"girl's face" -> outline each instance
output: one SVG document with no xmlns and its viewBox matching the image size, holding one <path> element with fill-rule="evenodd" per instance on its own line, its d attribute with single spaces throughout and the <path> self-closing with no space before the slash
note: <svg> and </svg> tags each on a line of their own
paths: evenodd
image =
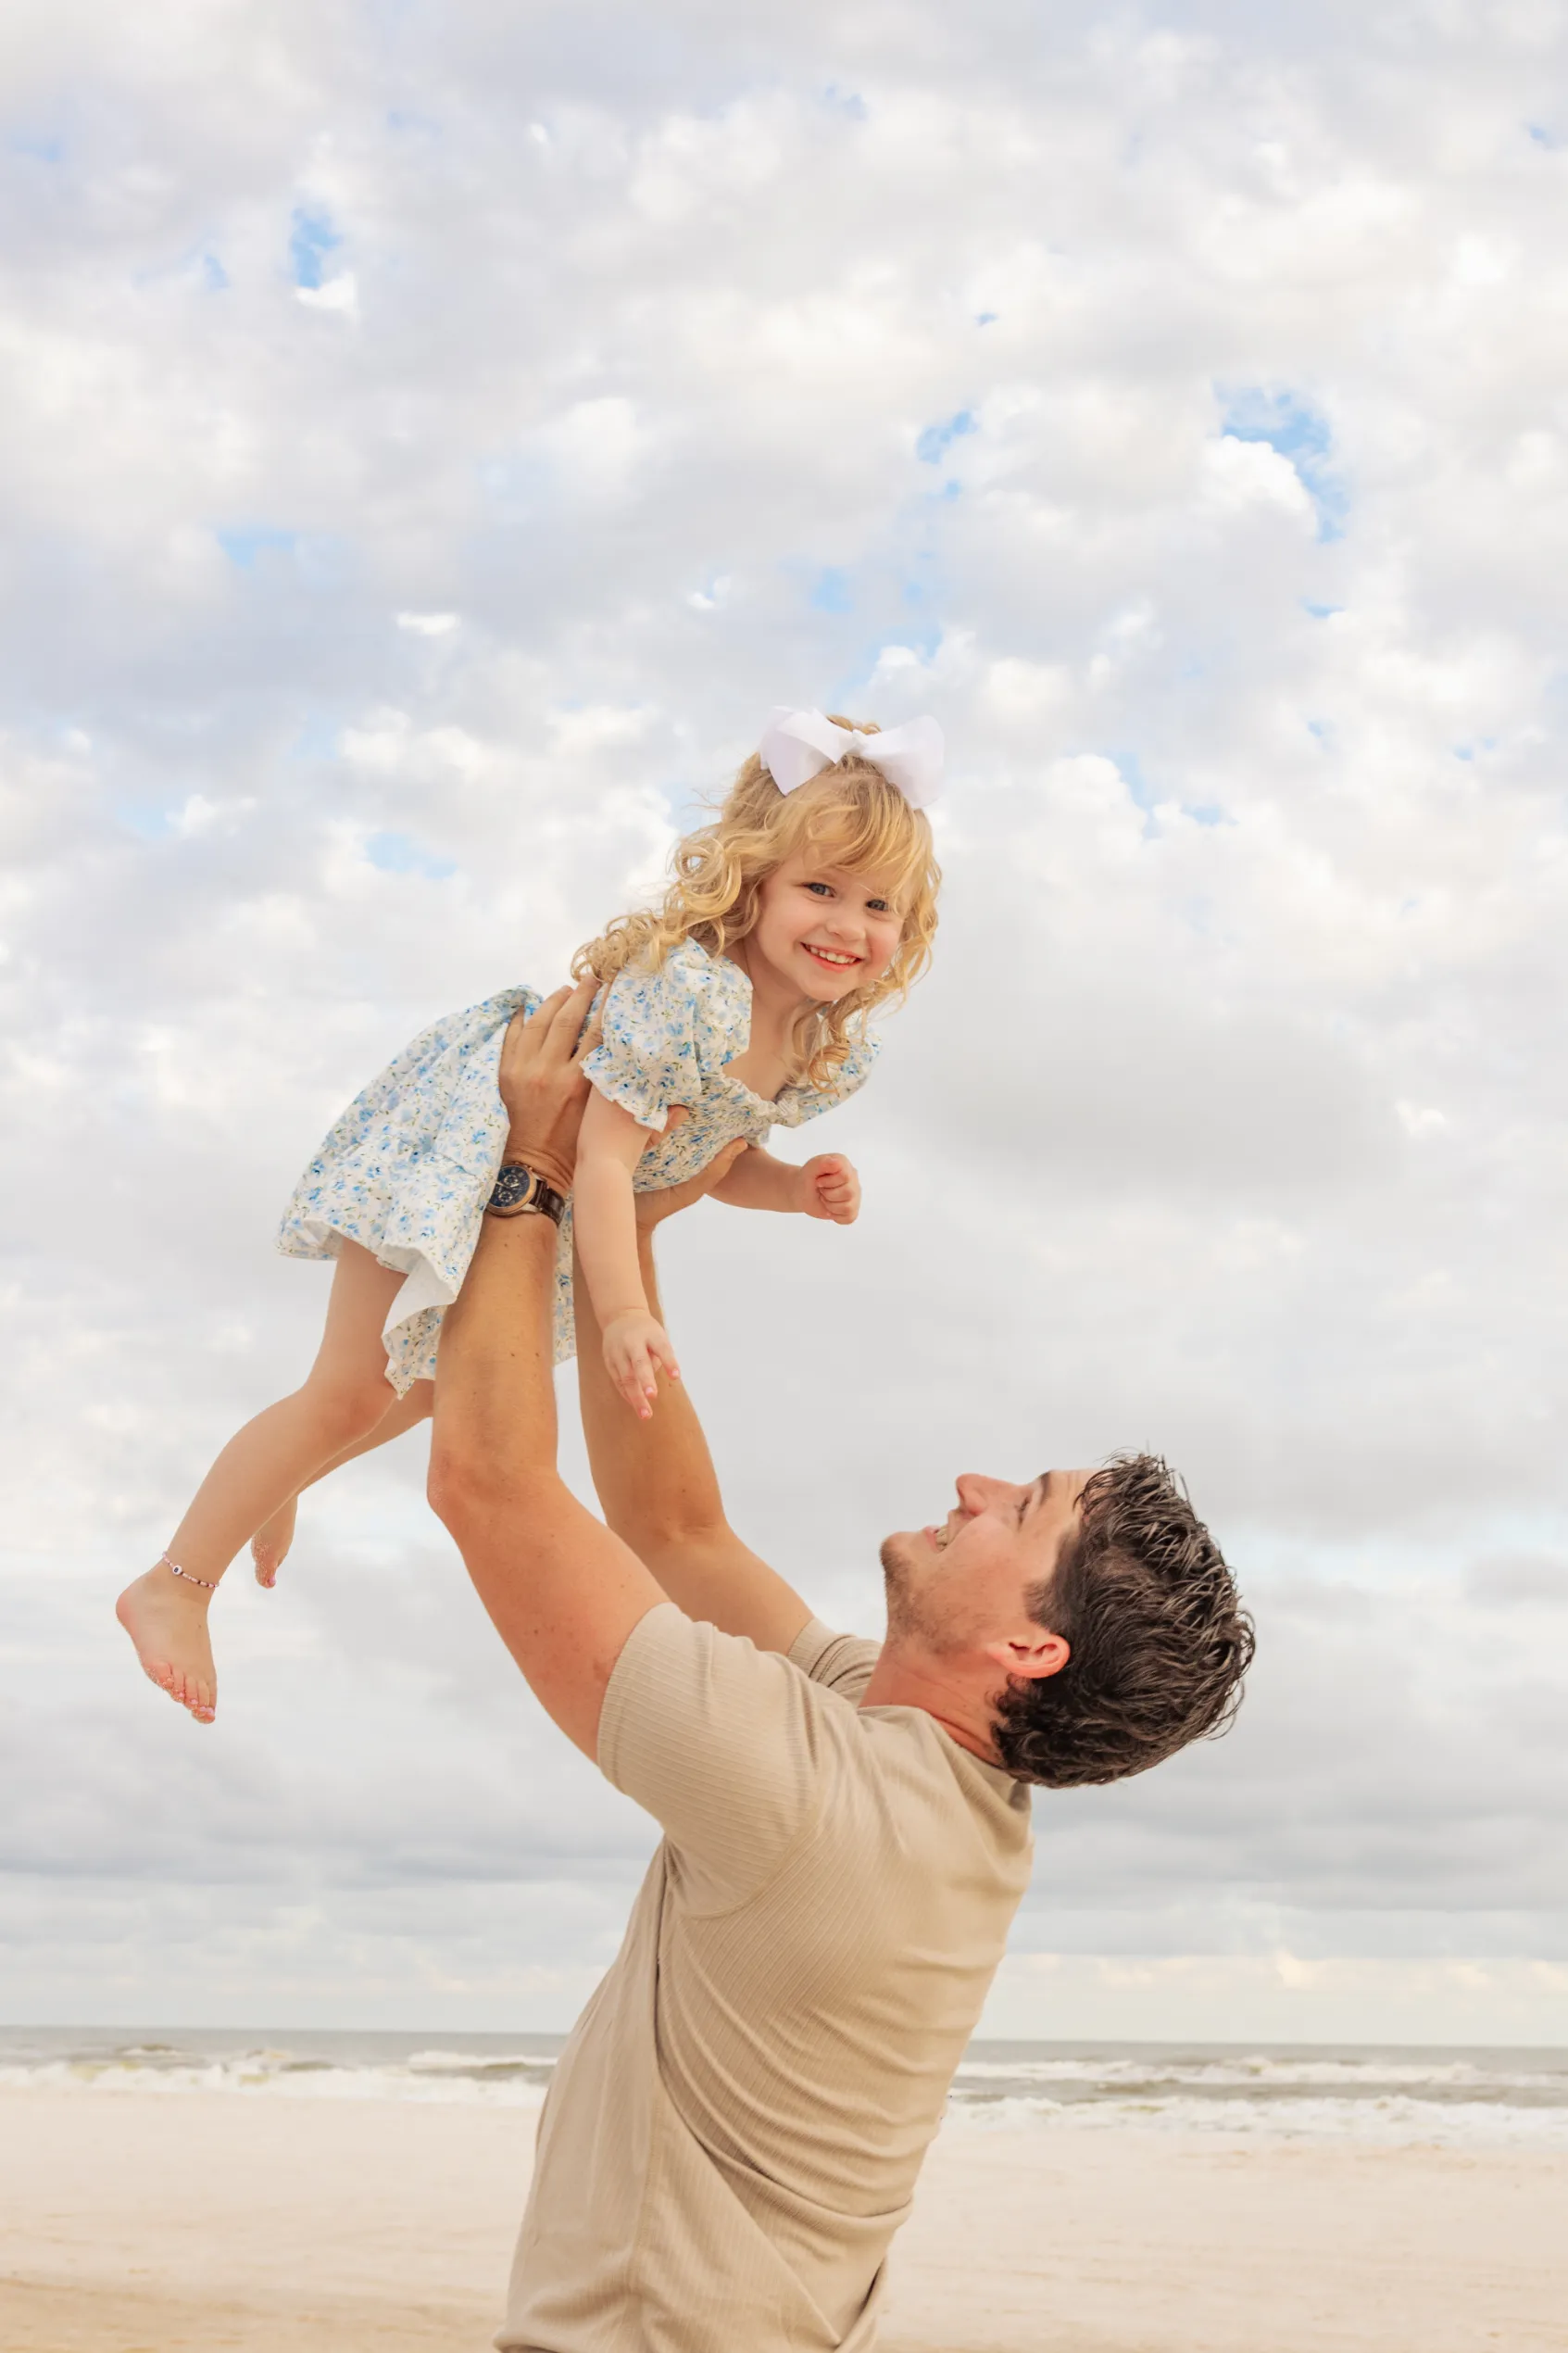
<svg viewBox="0 0 1568 2353">
<path fill-rule="evenodd" d="M 758 920 L 745 941 L 747 965 L 755 982 L 759 967 L 802 997 L 827 1004 L 883 975 L 896 952 L 902 936 L 903 919 L 885 877 L 847 871 L 829 862 L 827 856 L 807 849 L 781 863 L 759 887 Z"/>
</svg>

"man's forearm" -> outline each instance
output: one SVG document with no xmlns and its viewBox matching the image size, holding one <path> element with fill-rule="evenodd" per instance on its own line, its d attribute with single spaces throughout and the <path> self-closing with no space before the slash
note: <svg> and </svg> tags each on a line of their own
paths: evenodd
<svg viewBox="0 0 1568 2353">
<path fill-rule="evenodd" d="M 484 1217 L 462 1290 L 443 1319 L 433 1413 L 433 1478 L 460 1462 L 467 1481 L 508 1489 L 556 1474 L 557 1422 L 548 1307 L 556 1254 L 556 1227 L 546 1216 L 527 1214 L 509 1218 Z"/>
<path fill-rule="evenodd" d="M 559 1726 L 592 1757 L 604 1691 L 625 1641 L 641 1617 L 666 1597 L 642 1562 L 570 1495 L 556 1470 L 556 1420 L 549 1310 L 555 1270 L 557 1230 L 545 1216 L 525 1215 L 505 1220 L 485 1218 L 461 1293 L 444 1319 L 437 1372 L 430 1499 L 456 1539 L 482 1603 L 537 1695 Z"/>
</svg>

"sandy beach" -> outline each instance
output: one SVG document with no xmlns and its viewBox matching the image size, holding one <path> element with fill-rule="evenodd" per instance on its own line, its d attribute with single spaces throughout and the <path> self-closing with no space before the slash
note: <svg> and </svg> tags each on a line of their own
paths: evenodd
<svg viewBox="0 0 1568 2353">
<path fill-rule="evenodd" d="M 965 2130 L 948 2131 L 931 2156 L 915 2216 L 899 2241 L 884 2353 L 1559 2353 L 1568 2342 L 1568 2153 L 1238 2142 L 1128 2131 Z M 494 2327 L 530 2161 L 534 2118 L 525 2111 L 393 2101 L 12 2091 L 0 2094 L 0 2344 L 6 2353 L 179 2353 L 195 2347 L 279 2353 L 483 2353 Z"/>
</svg>

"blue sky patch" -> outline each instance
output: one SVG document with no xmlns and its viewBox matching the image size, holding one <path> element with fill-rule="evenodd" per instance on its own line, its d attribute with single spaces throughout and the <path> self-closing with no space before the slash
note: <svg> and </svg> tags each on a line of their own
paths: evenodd
<svg viewBox="0 0 1568 2353">
<path fill-rule="evenodd" d="M 294 552 L 297 535 L 292 531 L 266 525 L 240 525 L 218 528 L 215 535 L 225 555 L 241 570 L 254 570 L 259 556 L 271 551 Z"/>
<path fill-rule="evenodd" d="M 1126 785 L 1135 802 L 1146 811 L 1152 810 L 1156 797 L 1146 780 L 1137 753 L 1128 749 L 1109 751 L 1105 756 L 1110 759 Z"/>
<path fill-rule="evenodd" d="M 125 803 L 117 808 L 116 814 L 128 831 L 143 841 L 151 842 L 169 839 L 172 832 L 171 812 L 165 807 Z"/>
<path fill-rule="evenodd" d="M 290 761 L 318 761 L 332 759 L 337 755 L 341 729 L 339 722 L 330 719 L 323 713 L 314 712 L 306 718 L 284 756 Z"/>
<path fill-rule="evenodd" d="M 324 211 L 300 208 L 294 212 L 289 251 L 295 283 L 308 289 L 318 289 L 323 282 L 323 266 L 331 253 L 342 245 L 343 239 Z"/>
<path fill-rule="evenodd" d="M 977 421 L 968 409 L 958 412 L 946 422 L 929 426 L 921 433 L 916 444 L 916 456 L 921 462 L 936 465 L 954 439 L 977 432 Z"/>
<path fill-rule="evenodd" d="M 856 93 L 842 91 L 834 85 L 830 85 L 822 92 L 823 103 L 831 109 L 856 120 L 863 120 L 868 118 L 869 110 L 863 98 Z"/>
<path fill-rule="evenodd" d="M 809 602 L 813 610 L 830 613 L 847 613 L 852 610 L 853 602 L 847 573 L 842 570 L 828 568 L 820 573 L 809 592 Z"/>
<path fill-rule="evenodd" d="M 6 143 L 12 152 L 44 162 L 56 163 L 63 159 L 64 140 L 58 133 L 18 132 L 9 135 Z"/>
<path fill-rule="evenodd" d="M 1224 389 L 1222 430 L 1236 439 L 1264 443 L 1290 460 L 1308 491 L 1316 510 L 1320 541 L 1341 539 L 1350 502 L 1348 490 L 1335 469 L 1332 431 L 1327 420 L 1306 396 L 1292 391 L 1253 386 Z"/>
<path fill-rule="evenodd" d="M 414 874 L 430 880 L 445 880 L 458 872 L 456 862 L 429 851 L 405 832 L 385 829 L 370 836 L 365 844 L 365 853 L 370 863 L 382 871 L 400 875 Z"/>
</svg>

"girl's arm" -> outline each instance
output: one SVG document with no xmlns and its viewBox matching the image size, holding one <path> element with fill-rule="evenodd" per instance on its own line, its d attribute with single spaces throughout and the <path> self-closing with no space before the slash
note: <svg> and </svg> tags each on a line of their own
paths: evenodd
<svg viewBox="0 0 1568 2353">
<path fill-rule="evenodd" d="M 595 1089 L 590 1093 L 580 1133 L 574 1190 L 574 1225 L 578 1255 L 604 1340 L 605 1360 L 613 1384 L 642 1418 L 648 1418 L 657 1390 L 656 1366 L 661 1365 L 670 1378 L 679 1379 L 679 1369 L 666 1332 L 649 1310 L 639 1263 L 633 1174 L 650 1139 L 650 1132 Z"/>
<path fill-rule="evenodd" d="M 663 1387 L 656 1420 L 632 1427 L 593 1344 L 592 1305 L 580 1283 L 578 1371 L 583 1420 L 592 1473 L 608 1527 L 629 1545 L 685 1614 L 749 1639 L 759 1649 L 787 1651 L 811 1616 L 806 1602 L 746 1546 L 728 1524 L 704 1434 L 684 1383 Z M 654 1309 L 659 1308 L 650 1224 L 675 1195 L 654 1192 L 638 1195 L 639 1236 L 646 1292 Z"/>
<path fill-rule="evenodd" d="M 780 1162 L 759 1146 L 752 1146 L 740 1155 L 728 1176 L 713 1189 L 712 1198 L 746 1209 L 802 1214 L 847 1225 L 855 1222 L 860 1204 L 860 1183 L 852 1164 L 842 1154 L 820 1154 L 801 1167 Z"/>
</svg>

